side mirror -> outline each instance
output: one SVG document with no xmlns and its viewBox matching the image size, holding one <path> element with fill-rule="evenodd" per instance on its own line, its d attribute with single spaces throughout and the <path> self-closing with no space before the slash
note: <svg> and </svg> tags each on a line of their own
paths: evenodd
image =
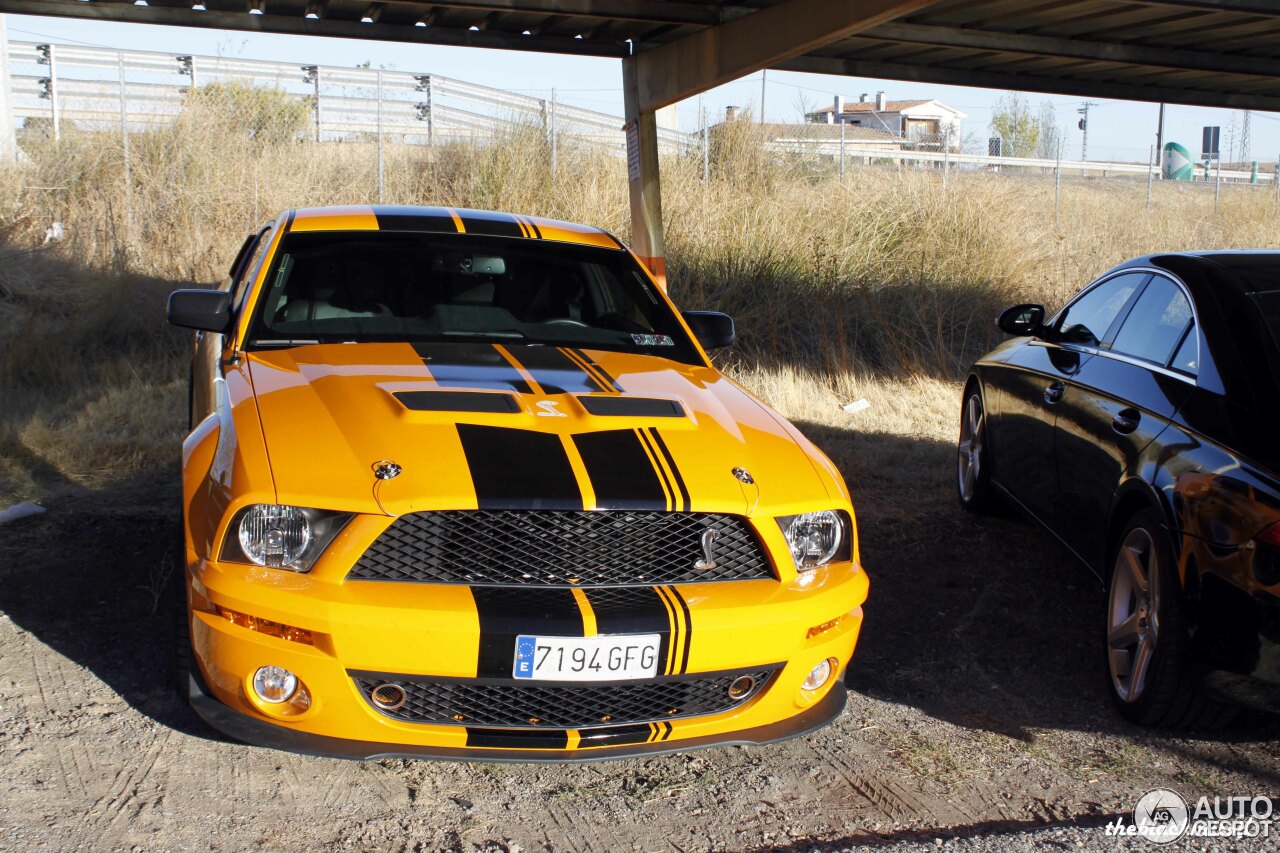
<svg viewBox="0 0 1280 853">
<path fill-rule="evenodd" d="M 709 350 L 727 347 L 733 344 L 735 337 L 735 329 L 733 319 L 725 313 L 714 311 L 684 311 L 682 316 L 703 348 Z"/>
<path fill-rule="evenodd" d="M 1002 331 L 1008 334 L 1018 336 L 1030 336 L 1042 334 L 1044 330 L 1042 323 L 1045 316 L 1045 310 L 1043 306 L 1038 304 L 1021 304 L 1006 309 L 996 318 L 996 325 Z"/>
<path fill-rule="evenodd" d="M 170 324 L 182 327 L 219 333 L 223 333 L 229 328 L 231 319 L 231 294 L 225 291 L 213 290 L 190 289 L 174 291 L 169 295 L 167 306 L 167 319 Z"/>
</svg>

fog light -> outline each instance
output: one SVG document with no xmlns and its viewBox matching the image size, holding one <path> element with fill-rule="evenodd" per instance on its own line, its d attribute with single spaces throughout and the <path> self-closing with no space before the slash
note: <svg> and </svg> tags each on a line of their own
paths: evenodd
<svg viewBox="0 0 1280 853">
<path fill-rule="evenodd" d="M 279 704 L 287 701 L 294 695 L 298 686 L 298 679 L 293 673 L 284 668 L 273 666 L 259 667 L 253 678 L 253 687 L 256 694 L 262 701 L 272 704 Z"/>
<path fill-rule="evenodd" d="M 835 660 L 832 657 L 824 660 L 812 668 L 802 684 L 802 689 L 809 690 L 818 690 L 826 684 L 834 671 Z"/>
<path fill-rule="evenodd" d="M 756 685 L 756 681 L 754 677 L 750 675 L 744 675 L 735 679 L 729 686 L 727 692 L 729 697 L 734 700 L 740 700 L 751 694 L 754 690 Z"/>
<path fill-rule="evenodd" d="M 399 709 L 405 704 L 407 696 L 405 690 L 398 684 L 389 683 L 379 685 L 372 690 L 370 696 L 371 700 L 375 706 L 384 711 L 393 711 Z"/>
</svg>

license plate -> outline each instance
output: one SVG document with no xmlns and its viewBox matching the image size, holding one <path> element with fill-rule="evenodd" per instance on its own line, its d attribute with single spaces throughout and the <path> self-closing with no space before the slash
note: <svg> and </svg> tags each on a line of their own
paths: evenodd
<svg viewBox="0 0 1280 853">
<path fill-rule="evenodd" d="M 513 676 L 517 679 L 568 681 L 605 681 L 649 678 L 656 675 L 660 634 L 616 635 L 580 638 L 519 635 L 516 640 Z"/>
</svg>

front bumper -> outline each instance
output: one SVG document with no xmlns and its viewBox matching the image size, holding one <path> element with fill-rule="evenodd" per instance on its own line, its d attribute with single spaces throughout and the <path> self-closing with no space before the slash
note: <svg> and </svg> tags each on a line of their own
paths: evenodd
<svg viewBox="0 0 1280 853">
<path fill-rule="evenodd" d="M 802 736 L 823 727 L 839 716 L 846 704 L 847 692 L 843 685 L 837 685 L 819 702 L 800 714 L 774 723 L 721 735 L 709 735 L 676 741 L 570 750 L 544 750 L 452 747 L 369 742 L 316 734 L 267 722 L 262 719 L 235 711 L 212 696 L 196 670 L 190 677 L 189 696 L 192 707 L 206 723 L 226 735 L 249 744 L 301 754 L 356 760 L 377 760 L 395 758 L 426 758 L 438 760 L 483 761 L 502 763 L 577 763 L 655 755 L 720 746 L 760 745 Z"/>
<path fill-rule="evenodd" d="M 853 563 L 829 568 L 804 589 L 764 580 L 681 586 L 686 613 L 673 613 L 671 645 L 684 651 L 681 672 L 690 676 L 784 664 L 764 689 L 731 710 L 655 723 L 637 735 L 638 725 L 531 731 L 408 722 L 377 711 L 360 690 L 352 674 L 362 671 L 477 680 L 493 637 L 470 587 L 373 582 L 326 583 L 307 576 L 223 563 L 193 562 L 187 576 L 194 666 L 191 704 L 210 725 L 240 740 L 286 750 L 359 759 L 403 756 L 502 761 L 585 761 L 734 744 L 764 743 L 802 735 L 831 721 L 845 705 L 842 679 L 860 631 L 868 581 Z M 267 705 L 254 696 L 250 680 L 259 666 L 281 666 L 297 674 L 310 700 L 304 704 Z M 313 642 L 305 644 L 251 630 L 218 615 L 221 608 L 309 631 Z M 833 675 L 819 691 L 800 689 L 806 674 L 823 659 L 834 660 Z M 536 613 L 514 617 L 513 632 L 556 635 Z M 810 638 L 810 628 L 827 626 Z"/>
</svg>

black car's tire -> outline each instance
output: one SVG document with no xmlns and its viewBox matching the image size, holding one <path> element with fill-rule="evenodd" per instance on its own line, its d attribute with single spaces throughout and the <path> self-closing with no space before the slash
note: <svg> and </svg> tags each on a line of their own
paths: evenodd
<svg viewBox="0 0 1280 853">
<path fill-rule="evenodd" d="M 958 500 L 964 510 L 975 513 L 984 514 L 992 512 L 997 502 L 997 498 L 990 483 L 990 452 L 986 437 L 986 424 L 985 409 L 980 386 L 975 382 L 966 387 L 960 415 L 960 429 L 957 443 L 956 480 Z"/>
<path fill-rule="evenodd" d="M 1236 715 L 1236 707 L 1207 696 L 1201 684 L 1203 674 L 1192 658 L 1188 604 L 1174 562 L 1171 541 L 1158 511 L 1145 508 L 1134 515 L 1126 524 L 1110 555 L 1105 643 L 1107 681 L 1112 698 L 1122 716 L 1140 725 L 1182 729 L 1210 729 L 1223 727 Z"/>
</svg>

